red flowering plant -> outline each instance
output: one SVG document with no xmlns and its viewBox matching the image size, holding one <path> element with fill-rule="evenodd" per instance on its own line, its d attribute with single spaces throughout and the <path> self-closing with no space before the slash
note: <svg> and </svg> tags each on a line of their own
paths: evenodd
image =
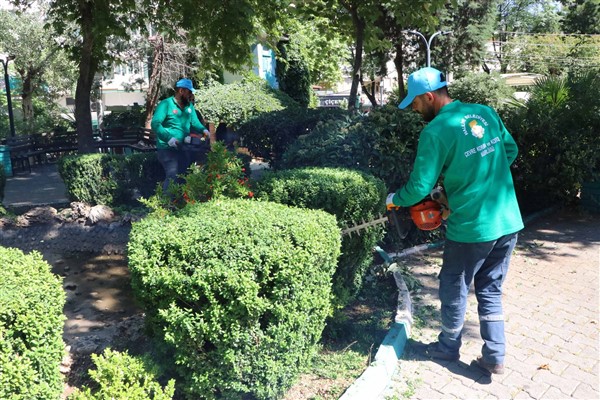
<svg viewBox="0 0 600 400">
<path fill-rule="evenodd" d="M 181 176 L 184 182 L 180 183 L 171 182 L 167 192 L 163 192 L 159 186 L 155 196 L 143 202 L 154 211 L 170 209 L 182 209 L 188 204 L 193 204 L 197 202 L 204 202 L 222 197 L 235 198 L 252 198 L 254 195 L 249 186 L 249 182 L 241 161 L 235 154 L 227 150 L 221 142 L 215 142 L 207 156 L 207 163 L 200 165 L 192 165 L 186 174 Z"/>
<path fill-rule="evenodd" d="M 206 164 L 202 165 L 193 165 L 185 176 L 185 183 L 180 185 L 181 197 L 186 203 L 203 202 L 222 197 L 235 198 L 244 198 L 253 197 L 253 193 L 249 190 L 248 183 L 248 179 L 245 175 L 241 160 L 233 153 L 227 150 L 221 142 L 218 142 L 213 145 L 211 150 L 208 154 Z"/>
</svg>

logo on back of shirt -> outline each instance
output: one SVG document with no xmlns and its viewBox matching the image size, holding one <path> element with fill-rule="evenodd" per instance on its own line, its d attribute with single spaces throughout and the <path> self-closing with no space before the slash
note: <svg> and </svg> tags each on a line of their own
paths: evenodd
<svg viewBox="0 0 600 400">
<path fill-rule="evenodd" d="M 461 121 L 461 125 L 464 135 L 468 135 L 469 133 L 473 136 L 479 139 L 483 138 L 485 132 L 485 128 L 489 125 L 488 123 L 482 116 L 474 114 L 464 116 Z"/>
</svg>

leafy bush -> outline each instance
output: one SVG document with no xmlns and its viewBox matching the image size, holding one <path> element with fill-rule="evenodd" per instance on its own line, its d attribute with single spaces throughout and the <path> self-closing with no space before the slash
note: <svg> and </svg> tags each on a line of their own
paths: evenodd
<svg viewBox="0 0 600 400">
<path fill-rule="evenodd" d="M 152 329 L 164 342 L 166 354 L 172 355 L 183 389 L 190 398 L 213 398 L 240 399 L 249 395 L 259 399 L 278 398 L 292 384 L 300 369 L 308 363 L 323 330 L 325 318 L 331 311 L 331 277 L 334 272 L 340 244 L 339 231 L 334 217 L 322 211 L 304 210 L 267 202 L 223 199 L 189 206 L 174 214 L 160 217 L 153 214 L 132 226 L 128 254 L 134 292 L 147 311 L 147 319 Z"/>
<path fill-rule="evenodd" d="M 91 354 L 97 369 L 88 371 L 99 389 L 93 391 L 89 388 L 85 387 L 69 396 L 69 400 L 93 400 L 116 399 L 139 400 L 167 400 L 173 398 L 175 381 L 170 380 L 164 390 L 156 379 L 159 369 L 147 358 L 130 356 L 126 353 L 120 353 L 106 348 L 103 355 Z"/>
<path fill-rule="evenodd" d="M 263 80 L 259 78 L 247 78 L 242 81 L 224 85 L 216 83 L 198 90 L 196 106 L 207 121 L 217 125 L 222 121 L 232 129 L 236 129 L 244 123 L 260 114 L 290 108 L 298 108 L 298 104 L 286 94 L 278 90 L 273 89 Z"/>
<path fill-rule="evenodd" d="M 132 109 L 123 111 L 113 111 L 110 113 L 105 115 L 102 120 L 102 129 L 129 128 L 134 128 L 143 127 L 145 122 L 145 108 L 140 106 L 141 107 L 133 107 Z"/>
<path fill-rule="evenodd" d="M 21 250 L 0 247 L 0 323 L 0 399 L 58 399 L 62 391 L 62 376 L 59 369 L 65 347 L 62 338 L 64 316 L 62 311 L 65 303 L 65 297 L 60 278 L 52 274 L 50 267 L 36 251 L 26 255 Z"/>
<path fill-rule="evenodd" d="M 507 128 L 514 136 L 519 146 L 520 152 L 515 164 L 515 185 L 520 203 L 524 211 L 531 211 L 559 203 L 568 204 L 576 201 L 582 182 L 599 179 L 600 163 L 600 154 L 597 150 L 597 134 L 600 130 L 600 102 L 591 94 L 600 90 L 599 71 L 591 71 L 587 74 L 570 75 L 566 80 L 558 77 L 546 78 L 538 81 L 525 106 L 515 109 L 506 119 Z"/>
<path fill-rule="evenodd" d="M 164 172 L 158 161 L 155 153 L 126 155 L 92 154 L 66 156 L 59 159 L 58 169 L 67 189 L 69 197 L 72 201 L 82 201 L 93 205 L 98 204 L 113 206 L 132 203 L 134 189 L 139 190 L 142 195 L 151 195 L 158 182 L 164 179 Z"/>
<path fill-rule="evenodd" d="M 193 204 L 223 197 L 240 198 L 253 197 L 253 193 L 249 189 L 247 185 L 248 179 L 245 175 L 245 169 L 242 165 L 242 158 L 226 149 L 224 143 L 216 142 L 207 156 L 207 162 L 201 166 L 192 165 L 183 177 L 183 183 L 170 182 L 167 194 L 160 190 L 150 199 L 145 202 L 147 206 L 155 211 L 167 211 L 171 208 L 182 208 L 189 204 Z"/>
<path fill-rule="evenodd" d="M 283 156 L 282 168 L 289 168 L 307 166 L 320 166 L 352 168 L 367 172 L 383 180 L 389 190 L 395 190 L 407 182 L 416 153 L 418 136 L 424 125 L 420 116 L 414 113 L 400 110 L 392 105 L 371 110 L 369 117 L 352 120 L 330 121 L 320 124 L 310 133 L 299 138 Z"/>
<path fill-rule="evenodd" d="M 352 170 L 329 168 L 304 168 L 274 172 L 266 172 L 256 186 L 256 194 L 257 198 L 293 206 L 323 210 L 335 215 L 340 228 L 373 218 L 381 214 L 385 210 L 384 201 L 387 193 L 384 183 L 370 175 Z M 342 307 L 352 300 L 361 288 L 365 272 L 372 261 L 373 248 L 382 237 L 383 230 L 379 227 L 361 231 L 361 235 L 344 236 L 342 242 L 342 252 L 333 281 L 333 289 L 336 305 Z"/>
<path fill-rule="evenodd" d="M 497 73 L 485 74 L 487 73 L 470 73 L 452 82 L 449 86 L 449 93 L 452 98 L 467 103 L 475 103 L 487 105 L 495 109 L 498 113 L 502 113 L 513 98 L 514 89 L 507 85 L 504 79 Z"/>
<path fill-rule="evenodd" d="M 320 123 L 332 120 L 336 121 L 349 119 L 347 111 L 339 109 L 308 109 L 290 108 L 288 109 L 262 114 L 240 126 L 239 131 L 245 145 L 255 157 L 259 157 L 270 163 L 272 167 L 278 167 L 282 156 L 287 149 L 298 137 L 309 133 Z"/>
<path fill-rule="evenodd" d="M 311 93 L 313 93 L 310 76 L 309 66 L 302 52 L 300 44 L 293 35 L 288 43 L 280 42 L 278 44 L 279 55 L 277 59 L 276 68 L 276 73 L 279 84 L 279 89 L 286 93 L 303 107 L 308 107 L 311 101 Z"/>
</svg>

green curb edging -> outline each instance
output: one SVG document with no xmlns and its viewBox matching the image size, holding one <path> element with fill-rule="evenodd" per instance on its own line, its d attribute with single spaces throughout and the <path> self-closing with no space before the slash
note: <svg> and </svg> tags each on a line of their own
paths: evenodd
<svg viewBox="0 0 600 400">
<path fill-rule="evenodd" d="M 371 400 L 380 399 L 388 386 L 397 366 L 398 359 L 402 356 L 405 345 L 410 335 L 412 325 L 413 321 L 412 316 L 412 303 L 410 298 L 410 294 L 402 276 L 395 263 L 392 263 L 389 268 L 393 273 L 394 278 L 399 291 L 395 320 L 375 355 L 374 360 L 358 379 L 349 387 L 339 400 Z M 386 261 L 391 259 L 385 254 L 384 258 Z"/>
</svg>

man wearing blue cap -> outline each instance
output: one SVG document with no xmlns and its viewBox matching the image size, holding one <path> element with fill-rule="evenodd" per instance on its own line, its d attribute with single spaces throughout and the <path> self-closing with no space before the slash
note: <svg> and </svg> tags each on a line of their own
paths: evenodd
<svg viewBox="0 0 600 400">
<path fill-rule="evenodd" d="M 421 114 L 428 124 L 420 134 L 416 158 L 410 178 L 404 187 L 388 195 L 387 204 L 406 207 L 414 205 L 427 196 L 441 177 L 451 212 L 448 218 L 443 263 L 439 276 L 442 327 L 437 341 L 428 345 L 427 354 L 432 358 L 453 361 L 460 359 L 461 339 L 469 287 L 473 281 L 477 298 L 481 337 L 484 341 L 481 355 L 473 363 L 487 375 L 504 373 L 505 350 L 504 317 L 502 307 L 502 287 L 517 238 L 517 232 L 524 228 L 514 189 L 510 166 L 517 156 L 517 145 L 494 110 L 484 105 L 463 103 L 450 99 L 444 74 L 434 68 L 426 67 L 415 72 L 408 77 L 408 94 L 398 107 L 403 109 L 411 105 L 413 110 Z"/>
<path fill-rule="evenodd" d="M 176 180 L 177 174 L 184 173 L 188 166 L 187 156 L 181 149 L 181 144 L 189 142 L 191 132 L 203 132 L 206 138 L 210 133 L 203 124 L 199 121 L 192 101 L 195 90 L 191 80 L 187 78 L 178 80 L 175 86 L 175 95 L 159 102 L 152 119 L 151 126 L 157 137 L 157 157 L 164 169 L 166 178 L 163 184 L 163 190 L 166 191 L 171 180 Z"/>
</svg>

